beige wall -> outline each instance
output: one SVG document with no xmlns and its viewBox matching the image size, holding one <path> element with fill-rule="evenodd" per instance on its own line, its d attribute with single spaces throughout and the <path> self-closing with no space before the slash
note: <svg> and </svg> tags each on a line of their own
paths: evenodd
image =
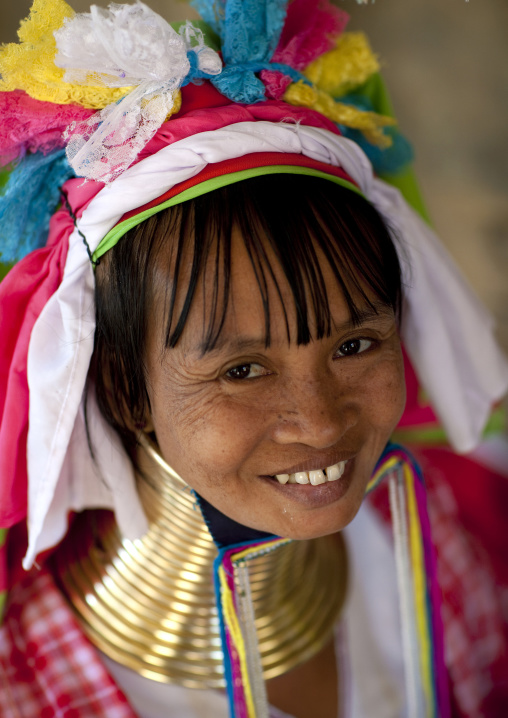
<svg viewBox="0 0 508 718">
<path fill-rule="evenodd" d="M 508 4 L 491 0 L 377 0 L 373 5 L 363 5 L 354 9 L 354 25 L 367 31 L 374 47 L 380 54 L 385 66 L 385 73 L 402 129 L 415 145 L 416 168 L 432 218 L 441 236 L 476 289 L 495 314 L 499 323 L 499 336 L 508 351 Z"/>
<path fill-rule="evenodd" d="M 500 324 L 500 337 L 508 350 L 508 118 L 508 4 L 496 0 L 378 0 L 374 3 L 358 5 L 354 0 L 344 0 L 338 5 L 352 14 L 351 27 L 365 29 L 382 60 L 385 74 L 403 130 L 415 146 L 417 171 L 436 227 L 477 291 L 494 312 Z M 19 18 L 26 15 L 30 2 L 26 0 L 0 0 L 0 39 L 13 42 Z M 151 7 L 169 19 L 180 19 L 186 16 L 186 4 L 173 0 L 152 0 Z M 78 11 L 86 11 L 89 5 L 85 0 L 75 0 L 71 4 Z"/>
</svg>

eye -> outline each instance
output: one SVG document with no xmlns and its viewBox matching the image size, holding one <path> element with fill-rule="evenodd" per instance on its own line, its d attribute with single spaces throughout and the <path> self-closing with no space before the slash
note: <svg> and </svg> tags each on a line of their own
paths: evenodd
<svg viewBox="0 0 508 718">
<path fill-rule="evenodd" d="M 352 339 L 343 343 L 339 348 L 337 352 L 337 356 L 344 357 L 353 356 L 361 353 L 366 351 L 371 348 L 373 344 L 373 340 L 365 339 Z"/>
<path fill-rule="evenodd" d="M 241 380 L 252 379 L 269 373 L 266 369 L 259 364 L 253 363 L 247 363 L 233 367 L 227 371 L 225 375 L 228 379 Z"/>
</svg>

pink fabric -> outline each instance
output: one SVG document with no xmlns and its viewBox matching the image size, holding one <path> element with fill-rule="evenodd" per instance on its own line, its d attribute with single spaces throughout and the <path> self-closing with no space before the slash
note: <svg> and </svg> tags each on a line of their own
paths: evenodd
<svg viewBox="0 0 508 718">
<path fill-rule="evenodd" d="M 0 92 L 0 115 L 2 119 L 0 126 L 0 167 L 24 155 L 27 151 L 34 152 L 40 151 L 46 154 L 64 146 L 62 134 L 70 123 L 77 120 L 81 121 L 87 119 L 95 111 L 73 104 L 62 105 L 33 99 L 20 89 L 10 92 Z"/>
<path fill-rule="evenodd" d="M 5 623 L 0 632 L 0 671 L 6 680 L 0 681 L 0 702 L 2 718 L 112 718 L 137 718 L 127 700 L 108 673 L 94 648 L 83 634 L 70 609 L 48 573 L 34 570 L 12 591 Z"/>
<path fill-rule="evenodd" d="M 207 88 L 190 85 L 182 90 L 183 102 L 181 112 L 162 125 L 158 132 L 140 153 L 136 161 L 137 162 L 153 154 L 168 145 L 198 133 L 216 130 L 238 122 L 260 121 L 279 122 L 287 121 L 325 129 L 339 135 L 340 133 L 335 123 L 316 112 L 307 108 L 293 107 L 281 101 L 268 101 L 250 105 L 239 105 L 230 103 L 209 84 Z M 209 107 L 219 97 L 222 101 L 222 105 Z M 198 102 L 198 99 L 207 103 Z"/>
<path fill-rule="evenodd" d="M 505 545 L 505 513 L 508 502 L 508 490 L 505 479 L 466 457 L 458 456 L 447 449 L 433 449 L 416 450 L 416 457 L 423 470 L 427 492 L 428 513 L 435 552 L 438 584 L 441 595 L 441 615 L 444 630 L 445 662 L 448 672 L 453 718 L 505 718 L 508 701 L 508 613 L 503 615 L 502 597 L 508 595 L 508 574 Z M 385 485 L 381 485 L 366 498 L 385 521 L 387 530 L 392 531 L 388 495 Z M 477 525 L 475 534 L 468 532 L 464 516 L 462 489 L 466 489 L 466 494 L 479 496 L 474 512 Z M 498 547 L 494 542 L 485 540 L 493 519 L 497 526 Z M 501 560 L 503 572 L 495 569 L 496 548 L 500 549 L 502 543 L 503 549 Z M 451 489 L 455 483 L 458 489 L 455 498 Z"/>
<path fill-rule="evenodd" d="M 307 0 L 294 0 L 289 5 L 285 24 L 276 50 L 271 62 L 286 64 L 297 70 L 302 70 L 311 62 L 334 46 L 334 42 L 346 27 L 349 17 L 345 12 L 333 6 L 326 0 L 318 0 L 311 4 Z M 260 76 L 266 87 L 267 97 L 279 100 L 292 79 L 280 72 L 271 70 L 263 70 Z"/>
<path fill-rule="evenodd" d="M 443 617 L 447 630 L 447 659 L 449 663 L 455 701 L 468 718 L 497 718 L 505 715 L 508 704 L 508 565 L 506 549 L 506 513 L 508 506 L 508 484 L 505 477 L 472 459 L 455 455 L 449 448 L 417 448 L 416 455 L 426 477 L 429 495 L 429 513 L 436 545 L 445 547 L 438 554 L 438 574 L 443 596 Z M 467 616 L 468 635 L 463 633 L 463 615 Z M 475 705 L 473 700 L 479 693 L 482 697 L 480 705 Z"/>
<path fill-rule="evenodd" d="M 405 379 L 406 385 L 406 403 L 404 411 L 397 428 L 435 427 L 439 427 L 439 422 L 433 409 L 429 402 L 427 397 L 423 395 L 416 373 L 405 351 L 403 351 Z"/>
<path fill-rule="evenodd" d="M 0 334 L 2 338 L 2 351 L 0 355 L 0 477 L 0 527 L 9 527 L 26 517 L 27 495 L 26 442 L 27 438 L 29 393 L 27 382 L 27 357 L 31 330 L 49 298 L 54 294 L 62 279 L 68 247 L 68 239 L 75 225 L 65 208 L 61 208 L 51 219 L 48 243 L 45 247 L 31 253 L 15 266 L 0 284 Z M 81 179 L 71 179 L 63 187 L 75 212 L 79 217 L 87 204 L 102 185 L 84 185 Z"/>
</svg>

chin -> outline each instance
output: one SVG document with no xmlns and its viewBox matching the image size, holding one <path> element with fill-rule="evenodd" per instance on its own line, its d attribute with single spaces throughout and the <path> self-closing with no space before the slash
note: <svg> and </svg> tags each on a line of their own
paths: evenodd
<svg viewBox="0 0 508 718">
<path fill-rule="evenodd" d="M 336 505 L 332 505 L 320 510 L 312 510 L 304 513 L 286 511 L 280 519 L 270 522 L 270 526 L 262 526 L 253 527 L 282 537 L 297 540 L 308 540 L 338 533 L 352 522 L 361 507 L 363 496 L 358 499 L 349 498 L 340 500 Z"/>
</svg>

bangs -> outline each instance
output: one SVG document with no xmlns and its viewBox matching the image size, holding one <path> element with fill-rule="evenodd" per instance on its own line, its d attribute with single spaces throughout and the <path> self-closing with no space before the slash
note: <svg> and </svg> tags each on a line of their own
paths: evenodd
<svg viewBox="0 0 508 718">
<path fill-rule="evenodd" d="M 288 341 L 303 345 L 332 333 L 332 314 L 323 275 L 323 261 L 327 262 L 346 301 L 352 322 L 357 324 L 365 307 L 374 311 L 379 304 L 391 307 L 396 316 L 400 317 L 401 297 L 400 265 L 391 237 L 375 209 L 358 194 L 324 179 L 289 175 L 277 175 L 254 178 L 220 189 L 164 211 L 145 222 L 143 234 L 147 233 L 158 258 L 157 273 L 170 280 L 164 283 L 165 327 L 165 344 L 168 349 L 177 344 L 185 328 L 198 286 L 209 287 L 207 314 L 203 318 L 202 352 L 214 349 L 224 324 L 230 300 L 232 269 L 232 237 L 234 228 L 238 228 L 250 261 L 264 311 L 266 346 L 271 342 L 271 312 L 282 309 Z M 279 282 L 281 271 L 290 289 L 296 315 L 296 326 L 290 326 Z M 279 300 L 276 309 L 270 303 L 270 287 L 274 287 Z M 166 268 L 161 266 L 162 257 L 166 257 Z M 174 237 L 168 249 L 168 236 Z"/>
<path fill-rule="evenodd" d="M 390 235 L 376 210 L 359 194 L 327 180 L 308 176 L 281 174 L 248 179 L 161 211 L 127 232 L 120 242 L 102 257 L 96 272 L 96 330 L 93 362 L 97 399 L 101 412 L 120 435 L 128 451 L 133 455 L 138 430 L 149 407 L 145 360 L 147 329 L 154 315 L 162 307 L 163 344 L 169 348 L 176 346 L 186 326 L 197 292 L 207 289 L 203 320 L 202 352 L 213 350 L 221 333 L 231 301 L 233 233 L 242 237 L 263 306 L 266 346 L 271 341 L 271 318 L 282 309 L 288 341 L 303 345 L 333 332 L 332 313 L 323 274 L 327 262 L 346 301 L 352 323 L 358 323 L 366 308 L 376 313 L 380 307 L 389 306 L 400 320 L 401 292 L 400 264 Z M 282 288 L 287 302 L 293 302 L 294 308 L 284 305 Z M 279 286 L 282 280 L 291 289 Z"/>
</svg>

